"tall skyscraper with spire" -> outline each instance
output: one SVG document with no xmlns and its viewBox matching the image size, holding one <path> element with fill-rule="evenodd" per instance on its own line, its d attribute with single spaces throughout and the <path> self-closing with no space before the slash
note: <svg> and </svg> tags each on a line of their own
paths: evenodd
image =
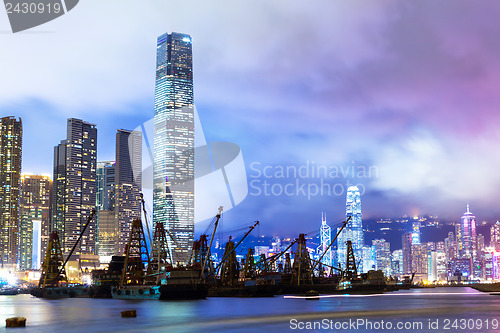
<svg viewBox="0 0 500 333">
<path fill-rule="evenodd" d="M 467 205 L 467 210 L 464 214 L 461 219 L 460 230 L 460 237 L 461 238 L 457 239 L 458 243 L 458 251 L 459 257 L 463 259 L 468 258 L 475 259 L 477 252 L 477 246 L 476 223 L 476 218 L 473 213 L 470 212 L 469 205 Z"/>
<path fill-rule="evenodd" d="M 3 265 L 16 266 L 18 261 L 18 245 L 19 241 L 18 237 L 19 229 L 19 210 L 21 166 L 22 148 L 22 120 L 11 116 L 9 117 L 4 117 L 0 119 L 0 267 Z"/>
<path fill-rule="evenodd" d="M 320 245 L 317 249 L 318 259 L 323 255 L 321 263 L 331 266 L 333 265 L 332 249 L 328 247 L 331 241 L 331 230 L 330 226 L 326 223 L 326 213 L 322 213 L 322 223 L 320 229 Z M 324 267 L 327 268 L 329 267 Z"/>
<path fill-rule="evenodd" d="M 153 219 L 154 223 L 163 222 L 176 239 L 176 244 L 170 243 L 174 262 L 186 263 L 189 259 L 194 237 L 194 106 L 192 56 L 192 41 L 190 35 L 172 32 L 158 36 L 157 45 L 155 95 L 154 128 L 153 199 Z"/>
<path fill-rule="evenodd" d="M 363 252 L 364 238 L 362 226 L 361 203 L 360 192 L 358 186 L 350 186 L 347 191 L 346 202 L 346 218 L 351 218 L 346 227 L 337 238 L 337 258 L 342 267 L 345 267 L 347 252 L 346 243 L 349 239 L 352 243 L 355 257 L 358 264 L 358 271 L 363 273 L 362 254 Z"/>
</svg>

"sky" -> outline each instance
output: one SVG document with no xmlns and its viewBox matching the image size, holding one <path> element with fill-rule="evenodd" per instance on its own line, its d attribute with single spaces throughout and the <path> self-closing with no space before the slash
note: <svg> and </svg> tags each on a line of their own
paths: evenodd
<svg viewBox="0 0 500 333">
<path fill-rule="evenodd" d="M 13 35 L 5 12 L 0 10 L 0 108 L 2 116 L 13 115 L 23 119 L 23 172 L 52 175 L 53 149 L 66 135 L 66 118 L 79 118 L 98 125 L 98 160 L 114 160 L 114 135 L 117 128 L 133 129 L 153 118 L 156 37 L 173 31 L 191 34 L 193 41 L 195 103 L 207 141 L 231 141 L 240 146 L 246 169 L 248 196 L 225 214 L 225 223 L 239 225 L 260 220 L 260 233 L 290 235 L 319 228 L 323 211 L 332 225 L 342 221 L 345 215 L 345 191 L 350 184 L 359 184 L 364 218 L 387 218 L 407 215 L 430 214 L 458 221 L 468 203 L 479 220 L 495 221 L 500 218 L 500 156 L 497 152 L 500 135 L 500 48 L 499 29 L 500 5 L 499 1 L 425 0 L 414 1 L 394 0 L 366 1 L 323 0 L 186 1 L 166 1 L 84 0 L 68 13 L 39 27 Z M 324 172 L 313 177 L 312 170 Z"/>
</svg>

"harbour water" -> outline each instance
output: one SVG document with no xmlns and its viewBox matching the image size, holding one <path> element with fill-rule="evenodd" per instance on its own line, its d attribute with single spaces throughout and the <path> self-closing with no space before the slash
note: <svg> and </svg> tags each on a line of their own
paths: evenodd
<svg viewBox="0 0 500 333">
<path fill-rule="evenodd" d="M 270 298 L 209 298 L 205 300 L 185 301 L 132 301 L 109 299 L 74 298 L 54 300 L 35 298 L 30 295 L 0 296 L 0 332 L 6 331 L 4 319 L 16 316 L 27 317 L 27 326 L 22 332 L 208 332 L 287 332 L 310 328 L 312 332 L 458 332 L 500 332 L 500 296 L 483 293 L 467 287 L 451 288 L 413 289 L 374 295 L 324 295 L 318 300 L 277 296 Z M 120 311 L 137 309 L 137 318 L 121 318 Z"/>
</svg>

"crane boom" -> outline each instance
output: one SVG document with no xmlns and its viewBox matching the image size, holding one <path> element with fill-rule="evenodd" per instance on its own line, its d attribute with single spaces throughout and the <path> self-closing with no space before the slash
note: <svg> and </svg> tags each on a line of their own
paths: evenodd
<svg viewBox="0 0 500 333">
<path fill-rule="evenodd" d="M 342 227 L 340 229 L 335 236 L 326 249 L 322 254 L 318 260 L 314 265 L 312 265 L 310 272 L 313 272 L 319 262 L 321 262 L 321 260 L 325 254 L 326 254 L 337 238 L 342 231 L 346 226 L 350 220 L 352 216 L 349 216 L 343 223 Z"/>
<path fill-rule="evenodd" d="M 218 214 L 216 216 L 216 220 L 214 225 L 214 229 L 211 237 L 210 244 L 209 244 L 207 253 L 203 262 L 201 270 L 202 278 L 203 280 L 204 274 L 204 269 L 209 256 L 210 256 L 212 243 L 214 238 L 219 221 L 222 213 L 223 207 L 222 205 L 221 207 L 220 205 Z"/>
<path fill-rule="evenodd" d="M 245 234 L 242 238 L 234 247 L 229 253 L 228 252 L 224 258 L 223 256 L 223 258 L 216 268 L 215 271 L 216 272 L 221 265 L 227 258 L 231 253 L 235 251 L 235 250 L 241 243 L 253 230 L 259 223 L 259 221 L 256 221 L 254 225 L 250 227 L 250 228 Z"/>
</svg>

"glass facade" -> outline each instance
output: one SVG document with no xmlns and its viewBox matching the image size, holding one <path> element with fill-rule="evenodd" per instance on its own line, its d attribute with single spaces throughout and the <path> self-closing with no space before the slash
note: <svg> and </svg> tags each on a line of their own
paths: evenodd
<svg viewBox="0 0 500 333">
<path fill-rule="evenodd" d="M 320 245 L 317 249 L 317 255 L 318 259 L 324 254 L 323 259 L 322 257 L 321 263 L 331 266 L 333 265 L 333 256 L 332 249 L 328 247 L 331 241 L 331 230 L 330 226 L 326 223 L 326 214 L 322 214 L 322 223 L 320 229 Z M 329 269 L 327 266 L 325 269 Z"/>
<path fill-rule="evenodd" d="M 471 213 L 469 209 L 469 205 L 467 205 L 467 210 L 464 214 L 461 219 L 460 230 L 460 237 L 458 240 L 458 246 L 459 258 L 470 258 L 475 259 L 477 252 L 477 247 L 476 224 L 476 218 L 473 213 Z"/>
<path fill-rule="evenodd" d="M 175 33 L 161 35 L 157 41 L 156 79 L 155 86 L 154 139 L 153 192 L 153 219 L 154 223 L 163 222 L 176 239 L 176 244 L 168 243 L 171 247 L 174 262 L 186 263 L 189 259 L 194 237 L 194 107 L 192 61 L 192 43 L 190 35 Z"/>
<path fill-rule="evenodd" d="M 346 227 L 337 238 L 337 251 L 338 261 L 344 268 L 346 261 L 347 252 L 346 241 L 351 240 L 359 272 L 364 272 L 363 265 L 363 253 L 362 249 L 364 245 L 364 238 L 362 226 L 361 205 L 360 192 L 358 187 L 354 186 L 350 186 L 347 191 L 346 204 L 346 218 L 352 217 L 351 218 Z"/>
</svg>

